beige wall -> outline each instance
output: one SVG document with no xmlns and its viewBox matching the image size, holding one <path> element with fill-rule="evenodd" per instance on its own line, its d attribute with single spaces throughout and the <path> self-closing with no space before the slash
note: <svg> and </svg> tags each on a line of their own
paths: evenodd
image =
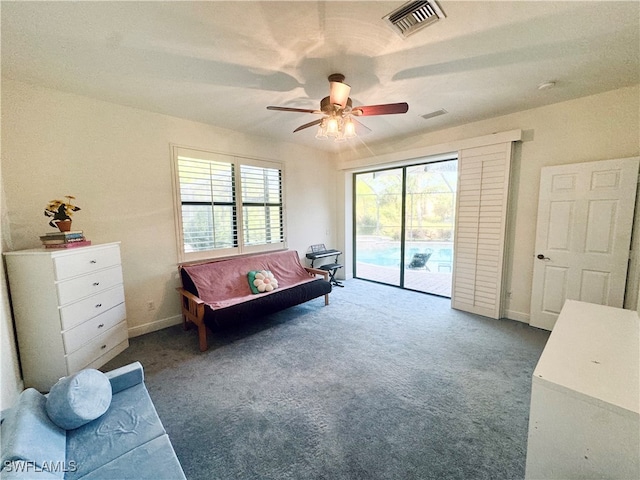
<svg viewBox="0 0 640 480">
<path fill-rule="evenodd" d="M 5 275 L 4 262 L 0 262 L 0 382 L 0 411 L 10 407 L 14 402 L 18 393 L 22 390 L 23 386 L 20 376 L 17 350 L 16 345 L 8 295 L 7 285 L 5 281 Z M 0 237 L 2 246 L 1 251 L 6 251 L 5 239 L 3 227 L 7 218 L 4 212 L 4 205 L 5 201 L 2 186 L 2 175 L 0 169 Z"/>
<path fill-rule="evenodd" d="M 121 241 L 128 323 L 131 335 L 142 334 L 180 321 L 179 303 L 174 287 L 179 286 L 170 153 L 170 143 L 241 155 L 285 161 L 286 220 L 288 227 L 288 247 L 304 254 L 310 244 L 334 242 L 335 193 L 334 168 L 329 155 L 291 144 L 276 142 L 206 125 L 12 81 L 2 80 L 2 180 L 6 194 L 6 204 L 2 206 L 8 220 L 4 233 L 9 249 L 15 250 L 40 246 L 39 235 L 51 230 L 42 211 L 49 200 L 71 194 L 77 197 L 76 203 L 83 209 L 74 215 L 74 228 L 84 230 L 86 236 L 95 243 Z M 2 350 L 3 371 L 11 372 L 10 354 Z M 5 316 L 2 323 L 3 346 L 11 320 Z M 157 308 L 151 312 L 147 308 L 148 302 L 154 302 Z"/>
<path fill-rule="evenodd" d="M 7 294 L 6 282 L 4 280 L 5 271 L 4 266 L 0 267 L 2 276 L 0 306 L 0 359 L 1 363 L 0 376 L 0 411 L 9 407 L 13 404 L 18 393 L 22 390 L 23 386 L 20 376 L 14 333 Z"/>
<path fill-rule="evenodd" d="M 341 246 L 349 253 L 350 198 L 345 198 L 344 177 L 336 168 L 347 169 L 446 151 L 464 139 L 522 128 L 524 140 L 517 148 L 514 163 L 514 190 L 510 231 L 507 288 L 511 295 L 508 309 L 510 318 L 528 321 L 539 175 L 542 166 L 640 155 L 639 87 L 636 86 L 413 137 L 384 146 L 368 145 L 369 150 L 335 157 L 336 165 L 328 155 L 286 143 L 277 143 L 210 126 L 5 80 L 2 85 L 2 182 L 7 198 L 2 204 L 4 251 L 39 246 L 38 236 L 48 230 L 42 209 L 48 200 L 73 193 L 83 210 L 77 213 L 75 227 L 83 229 L 94 243 L 121 241 L 129 327 L 135 336 L 179 321 L 179 308 L 175 292 L 177 262 L 169 143 L 173 143 L 225 152 L 285 161 L 288 238 L 289 247 L 303 253 L 313 242 Z M 2 405 L 10 404 L 20 388 L 5 284 L 0 299 L 1 326 Z M 146 309 L 150 300 L 158 306 L 153 312 Z"/>
<path fill-rule="evenodd" d="M 528 322 L 532 279 L 539 178 L 543 166 L 638 156 L 640 152 L 640 86 L 635 86 L 473 123 L 462 126 L 408 138 L 389 144 L 368 146 L 367 150 L 355 154 L 347 150 L 338 160 L 338 167 L 347 170 L 410 158 L 415 158 L 423 154 L 434 154 L 452 150 L 465 139 L 518 129 L 523 130 L 523 141 L 516 146 L 513 170 L 513 183 L 507 266 L 507 290 L 510 294 L 507 307 L 508 318 Z M 632 285 L 635 296 L 638 272 L 634 268 Z M 626 307 L 636 308 L 636 302 Z"/>
</svg>

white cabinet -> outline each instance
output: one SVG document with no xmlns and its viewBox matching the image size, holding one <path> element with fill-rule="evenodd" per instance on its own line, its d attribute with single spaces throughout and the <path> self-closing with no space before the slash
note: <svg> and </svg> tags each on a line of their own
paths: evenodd
<svg viewBox="0 0 640 480">
<path fill-rule="evenodd" d="M 640 374 L 639 317 L 634 311 L 576 301 L 567 300 L 561 312 L 533 374 L 525 478 L 530 479 L 640 479 L 640 402 L 639 379 Z"/>
<path fill-rule="evenodd" d="M 119 242 L 100 245 L 62 249 L 33 249 L 5 253 L 10 292 L 14 314 L 21 363 L 25 385 L 46 392 L 60 378 L 85 368 L 98 368 L 128 347 L 128 335 Z"/>
</svg>

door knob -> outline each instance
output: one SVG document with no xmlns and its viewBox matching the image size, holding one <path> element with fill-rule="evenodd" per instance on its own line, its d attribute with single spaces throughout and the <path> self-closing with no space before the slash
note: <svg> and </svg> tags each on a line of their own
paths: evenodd
<svg viewBox="0 0 640 480">
<path fill-rule="evenodd" d="M 550 258 L 545 256 L 542 254 L 538 254 L 537 257 L 540 260 L 550 260 Z"/>
</svg>

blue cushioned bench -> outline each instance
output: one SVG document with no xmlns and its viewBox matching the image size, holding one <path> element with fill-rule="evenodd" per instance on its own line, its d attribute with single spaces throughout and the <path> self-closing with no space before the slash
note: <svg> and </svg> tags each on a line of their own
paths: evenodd
<svg viewBox="0 0 640 480">
<path fill-rule="evenodd" d="M 20 394 L 17 404 L 2 413 L 1 438 L 1 479 L 67 479 L 71 480 L 126 479 L 173 480 L 186 478 L 176 455 L 145 386 L 143 368 L 139 361 L 106 373 L 112 392 L 111 400 L 106 412 L 97 418 L 77 428 L 66 430 L 57 425 L 47 413 L 47 397 L 33 388 L 27 389 Z"/>
</svg>

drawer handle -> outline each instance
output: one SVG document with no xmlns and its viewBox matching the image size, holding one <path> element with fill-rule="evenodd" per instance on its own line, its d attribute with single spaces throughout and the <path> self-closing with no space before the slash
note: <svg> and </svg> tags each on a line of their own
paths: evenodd
<svg viewBox="0 0 640 480">
<path fill-rule="evenodd" d="M 95 282 L 94 281 L 93 286 L 99 286 L 100 282 Z"/>
<path fill-rule="evenodd" d="M 96 264 L 97 262 L 97 260 L 91 260 L 90 263 L 92 264 Z"/>
<path fill-rule="evenodd" d="M 100 324 L 96 327 L 99 329 L 104 327 L 104 326 L 103 322 L 102 324 Z"/>
<path fill-rule="evenodd" d="M 97 305 L 96 303 L 95 308 L 99 308 L 103 306 L 102 305 L 101 303 L 98 304 Z"/>
<path fill-rule="evenodd" d="M 105 349 L 107 347 L 106 343 L 105 345 L 103 345 L 99 348 L 101 349 Z"/>
</svg>

